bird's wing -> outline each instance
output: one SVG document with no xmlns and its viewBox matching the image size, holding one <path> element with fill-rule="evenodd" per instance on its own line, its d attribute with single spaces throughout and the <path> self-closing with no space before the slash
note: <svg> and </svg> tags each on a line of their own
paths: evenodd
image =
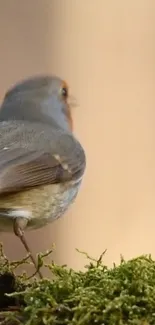
<svg viewBox="0 0 155 325">
<path fill-rule="evenodd" d="M 8 193 L 12 193 L 24 190 L 30 188 L 42 185 L 46 185 L 54 183 L 61 183 L 69 180 L 78 178 L 83 174 L 85 166 L 85 159 L 84 152 L 79 143 L 70 135 L 64 134 L 55 130 L 48 129 L 48 126 L 44 131 L 42 126 L 31 125 L 31 123 L 26 124 L 25 122 L 21 124 L 16 122 L 5 122 L 7 123 L 0 122 L 0 195 Z"/>
</svg>

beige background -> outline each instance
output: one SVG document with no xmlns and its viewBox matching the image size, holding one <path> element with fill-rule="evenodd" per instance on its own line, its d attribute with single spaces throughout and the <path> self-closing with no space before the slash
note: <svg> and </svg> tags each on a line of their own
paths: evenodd
<svg viewBox="0 0 155 325">
<path fill-rule="evenodd" d="M 79 195 L 75 203 L 64 218 L 55 223 L 41 230 L 27 234 L 31 246 L 35 252 L 49 248 L 53 241 L 56 245 L 55 260 L 59 263 L 66 263 L 71 267 L 82 268 L 86 260 L 75 251 L 76 247 L 85 251 L 97 258 L 103 250 L 107 248 L 105 259 L 106 263 L 110 264 L 114 261 L 119 262 L 120 252 L 127 258 L 144 253 L 155 253 L 155 117 L 155 0 L 132 0 L 128 1 L 120 0 L 33 0 L 29 1 L 13 0 L 0 0 L 0 42 L 1 46 L 0 57 L 0 93 L 1 99 L 10 85 L 23 77 L 42 72 L 55 73 L 66 79 L 70 85 L 72 94 L 76 96 L 79 106 L 74 111 L 74 117 L 75 131 L 85 148 L 87 155 L 87 169 Z M 23 257 L 24 251 L 18 239 L 13 236 L 2 235 L 7 253 L 13 258 Z"/>
</svg>

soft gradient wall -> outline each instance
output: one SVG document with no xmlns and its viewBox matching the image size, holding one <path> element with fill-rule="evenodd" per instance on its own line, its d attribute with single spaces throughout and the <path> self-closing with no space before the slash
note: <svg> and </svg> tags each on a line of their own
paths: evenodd
<svg viewBox="0 0 155 325">
<path fill-rule="evenodd" d="M 81 268 L 86 261 L 75 251 L 76 247 L 87 252 L 96 258 L 104 249 L 108 250 L 105 257 L 106 263 L 110 264 L 114 261 L 119 262 L 120 252 L 127 258 L 144 253 L 151 253 L 155 255 L 155 119 L 155 0 L 132 0 L 128 1 L 120 0 L 33 0 L 29 1 L 13 0 L 0 0 L 0 42 L 1 46 L 0 59 L 0 95 L 2 100 L 6 88 L 16 81 L 26 76 L 42 72 L 55 73 L 66 79 L 70 85 L 72 94 L 76 97 L 79 105 L 74 111 L 74 117 L 75 131 L 85 148 L 87 155 L 87 169 L 80 193 L 75 203 L 63 219 L 41 230 L 27 234 L 31 246 L 35 252 L 49 248 L 54 241 L 56 245 L 55 260 L 59 263 L 66 263 L 70 266 Z M 11 235 L 2 235 L 7 253 L 13 258 L 23 257 L 24 251 L 18 239 Z"/>
</svg>

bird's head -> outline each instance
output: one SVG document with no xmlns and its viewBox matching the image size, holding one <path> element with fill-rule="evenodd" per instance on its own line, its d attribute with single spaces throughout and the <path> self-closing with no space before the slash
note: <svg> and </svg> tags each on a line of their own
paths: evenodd
<svg viewBox="0 0 155 325">
<path fill-rule="evenodd" d="M 0 111 L 0 120 L 9 120 L 7 119 L 23 120 L 46 123 L 50 124 L 55 123 L 60 127 L 64 129 L 72 131 L 73 127 L 73 123 L 72 119 L 71 110 L 69 103 L 69 91 L 67 83 L 60 78 L 56 76 L 36 76 L 24 80 L 18 83 L 8 90 L 4 98 Z"/>
</svg>

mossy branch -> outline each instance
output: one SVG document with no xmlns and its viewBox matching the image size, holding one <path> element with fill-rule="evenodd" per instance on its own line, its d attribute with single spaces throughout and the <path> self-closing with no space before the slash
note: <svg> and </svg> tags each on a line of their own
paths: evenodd
<svg viewBox="0 0 155 325">
<path fill-rule="evenodd" d="M 155 261 L 150 256 L 141 256 L 126 262 L 122 256 L 121 258 L 120 265 L 109 268 L 103 263 L 104 253 L 97 260 L 89 257 L 88 253 L 80 252 L 85 255 L 88 261 L 85 272 L 69 269 L 65 266 L 59 266 L 52 261 L 47 265 L 43 259 L 51 252 L 40 254 L 38 260 L 41 266 L 43 265 L 49 269 L 53 276 L 52 279 L 47 279 L 37 280 L 35 277 L 30 281 L 26 275 L 19 276 L 15 276 L 14 272 L 16 267 L 22 263 L 28 263 L 27 257 L 22 261 L 9 262 L 6 257 L 1 246 L 0 253 L 0 274 L 0 324 L 14 325 L 18 324 L 35 325 L 62 325 L 96 325 L 148 325 L 155 324 Z M 8 279 L 12 279 L 12 281 L 8 282 Z M 10 283 L 10 287 L 6 286 Z"/>
</svg>

